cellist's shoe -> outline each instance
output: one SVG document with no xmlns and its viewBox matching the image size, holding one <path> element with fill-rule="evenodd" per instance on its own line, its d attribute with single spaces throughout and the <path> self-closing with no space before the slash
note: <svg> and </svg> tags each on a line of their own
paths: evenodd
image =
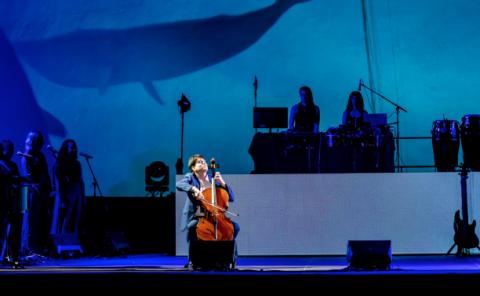
<svg viewBox="0 0 480 296">
<path fill-rule="evenodd" d="M 184 267 L 188 269 L 188 271 L 194 271 L 195 269 L 193 264 L 190 260 Z"/>
<path fill-rule="evenodd" d="M 24 269 L 25 267 L 21 264 L 19 263 L 21 262 L 16 261 L 12 263 L 12 269 Z"/>
</svg>

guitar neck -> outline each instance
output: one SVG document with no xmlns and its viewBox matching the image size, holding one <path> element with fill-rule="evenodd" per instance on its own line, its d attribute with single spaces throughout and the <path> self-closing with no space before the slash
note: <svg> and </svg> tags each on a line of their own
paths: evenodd
<svg viewBox="0 0 480 296">
<path fill-rule="evenodd" d="M 462 208 L 462 219 L 464 223 L 466 223 L 467 226 L 469 222 L 468 214 L 468 210 L 467 191 L 467 186 L 466 182 L 468 177 L 465 173 L 465 176 L 462 172 L 461 181 L 461 188 Z"/>
</svg>

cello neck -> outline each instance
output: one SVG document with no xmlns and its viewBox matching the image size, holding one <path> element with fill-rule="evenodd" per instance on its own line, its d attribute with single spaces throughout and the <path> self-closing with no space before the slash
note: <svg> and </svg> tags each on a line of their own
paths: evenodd
<svg viewBox="0 0 480 296">
<path fill-rule="evenodd" d="M 216 170 L 216 169 L 218 166 L 215 159 L 213 157 L 210 161 L 210 166 L 212 173 L 211 187 L 212 189 L 212 198 L 211 202 L 213 205 L 217 205 L 216 186 L 215 178 Z"/>
<path fill-rule="evenodd" d="M 217 205 L 216 187 L 216 183 L 215 180 L 214 175 L 212 175 L 211 186 L 211 190 L 212 188 L 211 193 L 212 191 L 211 198 L 212 199 L 211 201 L 212 205 Z"/>
</svg>

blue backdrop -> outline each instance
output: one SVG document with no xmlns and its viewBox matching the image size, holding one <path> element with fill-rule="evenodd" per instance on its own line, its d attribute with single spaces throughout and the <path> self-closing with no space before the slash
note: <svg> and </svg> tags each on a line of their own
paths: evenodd
<svg viewBox="0 0 480 296">
<path fill-rule="evenodd" d="M 0 2 L 0 53 L 0 113 L 1 117 L 0 138 L 14 139 L 17 150 L 22 150 L 27 130 L 40 129 L 48 135 L 48 142 L 58 148 L 65 137 L 76 139 L 80 150 L 93 155 L 93 167 L 105 195 L 144 195 L 144 166 L 156 160 L 164 161 L 173 173 L 176 159 L 180 156 L 180 114 L 176 103 L 183 92 L 192 101 L 192 109 L 185 114 L 184 159 L 194 152 L 217 158 L 224 173 L 249 173 L 254 165 L 247 151 L 254 133 L 252 118 L 254 75 L 259 79 L 257 106 L 289 107 L 298 101 L 298 87 L 309 84 L 321 111 L 320 130 L 339 125 L 349 92 L 357 88 L 359 79 L 409 111 L 401 114 L 401 135 L 429 136 L 433 120 L 446 118 L 460 120 L 464 114 L 480 113 L 477 94 L 480 82 L 479 71 L 480 37 L 477 33 L 480 2 L 464 0 L 415 1 L 255 0 L 162 0 L 97 0 L 53 1 L 16 0 Z M 401 164 L 433 164 L 431 141 L 408 141 L 401 142 Z M 391 121 L 395 121 L 394 107 L 364 90 L 368 112 L 387 112 Z M 86 183 L 92 179 L 83 162 Z"/>
</svg>

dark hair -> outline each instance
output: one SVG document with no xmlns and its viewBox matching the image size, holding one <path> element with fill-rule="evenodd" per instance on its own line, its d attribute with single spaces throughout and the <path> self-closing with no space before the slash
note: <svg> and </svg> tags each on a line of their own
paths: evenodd
<svg viewBox="0 0 480 296">
<path fill-rule="evenodd" d="M 307 106 L 311 106 L 314 105 L 314 102 L 312 90 L 307 86 L 302 86 L 301 88 L 300 86 L 299 92 L 301 92 L 303 90 L 306 94 L 306 96 Z"/>
<path fill-rule="evenodd" d="M 200 159 L 206 159 L 200 154 L 195 154 L 191 156 L 190 155 L 188 162 L 188 166 L 191 172 L 192 170 L 193 172 L 193 168 L 196 164 L 199 158 Z"/>
<path fill-rule="evenodd" d="M 72 159 L 71 157 L 70 160 L 76 160 L 78 156 L 77 155 L 77 146 L 76 142 L 72 139 L 67 139 L 63 141 L 63 142 L 57 156 L 59 162 L 63 162 L 67 160 L 69 158 L 68 149 L 68 144 L 71 143 L 73 144 L 74 150 L 75 154 L 74 152 Z"/>
<path fill-rule="evenodd" d="M 32 131 L 28 133 L 27 138 L 27 139 L 30 138 L 31 140 L 31 147 L 32 151 L 30 152 L 36 153 L 40 152 L 44 145 L 44 141 L 42 133 L 39 131 Z"/>
<path fill-rule="evenodd" d="M 356 97 L 356 108 L 360 111 L 362 112 L 365 111 L 364 106 L 364 101 L 361 92 L 357 91 L 352 91 L 349 96 L 349 97 L 346 109 L 348 113 L 349 112 L 353 109 L 352 100 L 353 97 Z"/>
<path fill-rule="evenodd" d="M 13 156 L 14 146 L 13 142 L 9 140 L 2 140 L 0 143 L 0 159 L 8 160 Z M 3 153 L 6 151 L 7 151 L 7 153 Z"/>
<path fill-rule="evenodd" d="M 57 156 L 55 166 L 55 176 L 58 182 L 63 184 L 66 182 L 77 182 L 82 180 L 81 169 L 80 163 L 77 158 L 77 146 L 76 142 L 72 139 L 67 139 L 63 141 L 63 142 Z M 73 147 L 72 154 L 69 154 L 69 147 L 70 143 Z M 66 190 L 59 186 L 58 190 Z"/>
</svg>

